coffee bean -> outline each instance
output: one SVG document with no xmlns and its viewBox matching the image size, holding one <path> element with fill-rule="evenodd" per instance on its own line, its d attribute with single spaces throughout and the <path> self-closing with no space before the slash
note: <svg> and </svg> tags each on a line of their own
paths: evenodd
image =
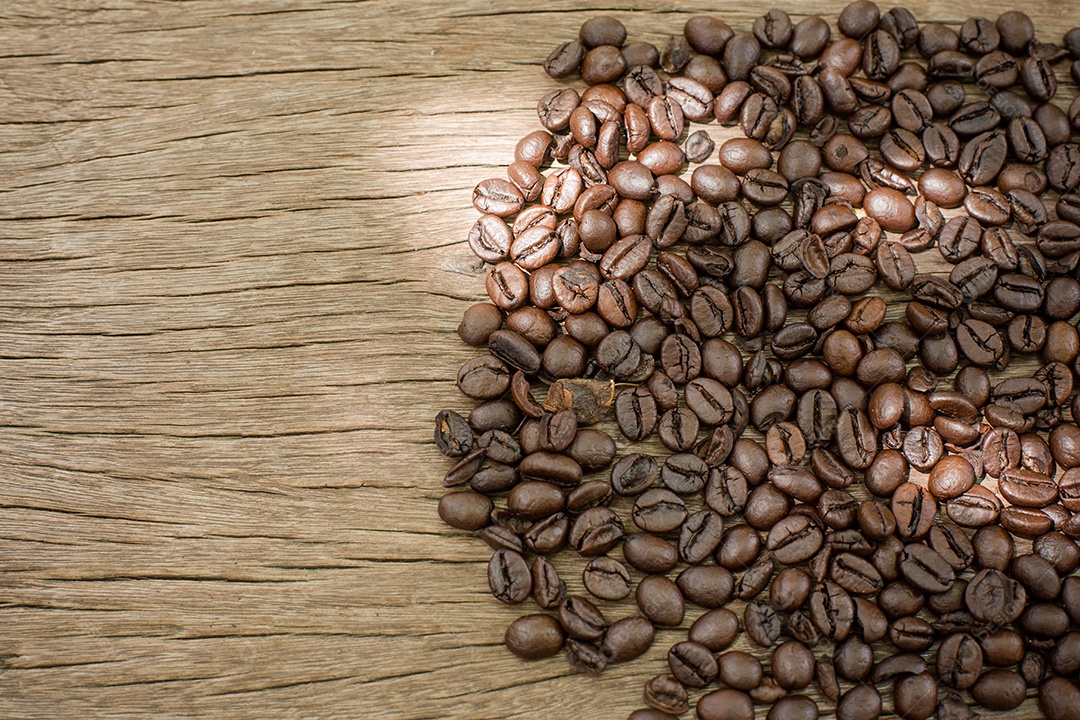
<svg viewBox="0 0 1080 720">
<path fill-rule="evenodd" d="M 697 717 L 701 720 L 751 720 L 754 716 L 754 705 L 750 696 L 737 690 L 729 689 L 721 689 L 709 693 L 701 697 L 696 707 Z"/>
<path fill-rule="evenodd" d="M 841 459 L 850 467 L 856 469 L 865 469 L 870 465 L 876 454 L 876 431 L 863 411 L 853 408 L 844 408 L 839 413 L 836 435 L 836 441 Z"/>
<path fill-rule="evenodd" d="M 644 691 L 644 699 L 647 704 L 660 711 L 671 714 L 681 714 L 686 712 L 689 708 L 687 691 L 683 685 L 671 675 L 658 675 L 646 683 Z"/>
<path fill-rule="evenodd" d="M 800 515 L 790 515 L 777 522 L 769 531 L 765 545 L 779 561 L 789 565 L 807 560 L 820 549 L 824 539 L 821 530 L 807 517 Z"/>
<path fill-rule="evenodd" d="M 856 595 L 869 595 L 881 589 L 883 583 L 880 573 L 866 560 L 850 553 L 841 553 L 833 558 L 830 569 L 830 578 L 838 585 L 850 593 Z"/>
<path fill-rule="evenodd" d="M 719 543 L 723 532 L 723 517 L 709 510 L 701 510 L 689 516 L 681 528 L 679 539 L 679 555 L 686 562 L 690 564 L 696 564 L 701 562 L 711 555 Z"/>
<path fill-rule="evenodd" d="M 489 586 L 493 595 L 499 600 L 506 603 L 520 603 L 528 597 L 532 589 L 531 573 L 521 554 L 505 548 L 501 548 L 495 552 L 489 563 L 488 570 L 488 576 Z"/>
<path fill-rule="evenodd" d="M 769 647 L 777 641 L 781 632 L 782 624 L 781 618 L 770 606 L 763 603 L 749 603 L 744 610 L 743 622 L 747 633 L 753 641 L 762 647 Z"/>
<path fill-rule="evenodd" d="M 940 593 L 946 591 L 955 578 L 955 571 L 946 560 L 933 549 L 921 544 L 909 544 L 905 549 L 900 564 L 900 569 L 905 578 L 914 586 L 928 593 Z"/>
<path fill-rule="evenodd" d="M 623 545 L 623 553 L 626 560 L 632 567 L 646 573 L 653 574 L 660 574 L 668 572 L 678 563 L 678 553 L 674 546 L 665 540 L 650 534 L 638 533 L 632 533 L 625 538 Z"/>
<path fill-rule="evenodd" d="M 647 619 L 640 617 L 628 617 L 615 622 L 605 631 L 601 645 L 601 649 L 610 662 L 626 662 L 634 659 L 645 653 L 651 645 L 655 634 L 654 626 Z"/>
<path fill-rule="evenodd" d="M 899 486 L 892 495 L 891 509 L 896 519 L 898 535 L 905 540 L 918 538 L 924 536 L 929 530 L 933 523 L 936 516 L 936 503 L 931 494 L 923 487 L 909 482 Z"/>
<path fill-rule="evenodd" d="M 897 678 L 894 685 L 893 697 L 896 714 L 910 720 L 925 720 L 933 715 L 937 706 L 938 693 L 936 679 L 929 673 L 923 673 L 904 675 Z"/>
<path fill-rule="evenodd" d="M 992 710 L 1010 710 L 1019 706 L 1023 701 L 1026 694 L 1026 684 L 1021 676 L 1016 672 L 1004 670 L 990 670 L 983 674 L 971 688 L 972 697 L 982 705 Z"/>
<path fill-rule="evenodd" d="M 512 653 L 526 660 L 534 660 L 553 656 L 562 649 L 564 638 L 563 630 L 555 619 L 548 615 L 538 614 L 523 616 L 514 620 L 506 629 L 504 640 L 505 645 Z"/>
<path fill-rule="evenodd" d="M 673 627 L 681 624 L 685 611 L 685 602 L 681 593 L 675 583 L 663 575 L 649 575 L 641 580 L 638 584 L 635 597 L 638 607 L 646 618 L 655 624 L 666 627 Z"/>
<path fill-rule="evenodd" d="M 877 690 L 868 685 L 857 685 L 844 693 L 840 698 L 836 708 L 836 715 L 838 720 L 873 720 L 879 717 L 882 711 L 882 703 L 880 695 Z"/>
<path fill-rule="evenodd" d="M 738 599 L 749 600 L 758 596 L 768 584 L 772 577 L 775 565 L 772 559 L 767 557 L 759 560 L 745 572 L 736 585 L 735 594 Z"/>
<path fill-rule="evenodd" d="M 855 606 L 850 596 L 839 586 L 831 582 L 827 581 L 815 586 L 811 593 L 810 600 L 810 616 L 813 623 L 824 636 L 835 641 L 841 641 L 846 638 L 851 630 L 855 615 Z"/>
<path fill-rule="evenodd" d="M 702 607 L 715 608 L 725 604 L 731 597 L 734 591 L 734 578 L 728 570 L 722 567 L 697 565 L 686 569 L 678 576 L 676 583 L 682 592 L 687 601 Z"/>
</svg>

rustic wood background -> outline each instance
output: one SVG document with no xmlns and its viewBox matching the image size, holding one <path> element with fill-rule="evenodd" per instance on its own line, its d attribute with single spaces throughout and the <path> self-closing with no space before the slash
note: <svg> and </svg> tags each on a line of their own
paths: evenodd
<svg viewBox="0 0 1080 720">
<path fill-rule="evenodd" d="M 684 631 L 662 631 L 647 657 L 594 679 L 574 675 L 561 657 L 525 665 L 501 647 L 503 627 L 526 609 L 502 606 L 486 593 L 487 546 L 440 523 L 435 512 L 447 463 L 431 445 L 431 420 L 440 408 L 469 408 L 452 383 L 459 365 L 474 354 L 453 334 L 462 310 L 483 295 L 482 272 L 465 245 L 474 183 L 502 173 L 518 137 L 537 127 L 535 101 L 554 85 L 538 66 L 556 42 L 574 37 L 583 18 L 602 9 L 623 19 L 633 38 L 659 43 L 695 13 L 716 12 L 742 31 L 770 5 L 638 0 L 586 11 L 568 0 L 406 2 L 27 0 L 0 5 L 0 706 L 3 718 L 210 717 L 214 718 L 621 719 L 640 704 L 641 681 L 664 669 L 664 652 Z M 918 18 L 959 23 L 972 11 L 991 18 L 1018 2 L 911 0 Z M 1043 39 L 1059 40 L 1072 2 L 1025 3 Z M 788 0 L 784 9 L 835 16 L 844 2 Z M 1015 718 L 1039 716 L 1032 699 Z M 737 131 L 709 126 L 718 142 Z"/>
</svg>

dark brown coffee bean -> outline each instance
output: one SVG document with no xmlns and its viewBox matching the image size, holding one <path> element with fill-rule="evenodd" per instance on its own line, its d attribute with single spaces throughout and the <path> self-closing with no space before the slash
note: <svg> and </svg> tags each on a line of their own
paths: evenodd
<svg viewBox="0 0 1080 720">
<path fill-rule="evenodd" d="M 802 643 L 793 641 L 787 641 L 777 646 L 772 653 L 771 664 L 773 675 L 782 688 L 789 690 L 798 690 L 807 687 L 813 679 L 815 670 L 815 661 L 813 653 Z"/>
<path fill-rule="evenodd" d="M 655 633 L 653 624 L 643 617 L 628 617 L 614 623 L 604 632 L 601 649 L 610 662 L 624 662 L 635 659 L 644 653 L 651 646 Z"/>
<path fill-rule="evenodd" d="M 774 560 L 767 557 L 759 560 L 745 572 L 736 584 L 735 595 L 739 600 L 750 600 L 760 595 L 771 579 L 775 566 Z"/>
<path fill-rule="evenodd" d="M 983 652 L 978 642 L 971 635 L 956 633 L 944 639 L 938 649 L 935 663 L 938 676 L 948 686 L 962 690 L 971 688 L 978 680 L 982 671 L 983 661 Z"/>
<path fill-rule="evenodd" d="M 705 687 L 717 677 L 719 669 L 716 659 L 708 648 L 698 643 L 690 641 L 684 641 L 673 646 L 668 653 L 668 663 L 673 677 L 685 686 L 696 688 Z"/>
<path fill-rule="evenodd" d="M 699 53 L 715 56 L 722 54 L 725 45 L 735 35 L 727 23 L 712 17 L 704 16 L 694 16 L 688 20 L 684 28 L 684 35 L 692 48 Z"/>
<path fill-rule="evenodd" d="M 670 715 L 685 713 L 689 708 L 687 691 L 683 685 L 671 675 L 659 675 L 646 682 L 644 692 L 644 701 L 653 708 Z"/>
<path fill-rule="evenodd" d="M 770 529 L 765 545 L 777 559 L 786 564 L 793 564 L 807 560 L 821 548 L 823 537 L 821 530 L 809 519 L 800 515 L 791 515 L 781 520 Z"/>
<path fill-rule="evenodd" d="M 762 647 L 769 647 L 775 643 L 781 634 L 782 622 L 780 617 L 772 607 L 763 603 L 749 603 L 744 610 L 743 622 L 746 632 L 755 643 Z"/>
<path fill-rule="evenodd" d="M 920 544 L 910 544 L 905 548 L 900 565 L 900 569 L 905 578 L 914 586 L 928 593 L 941 593 L 947 590 L 955 578 L 955 571 L 940 554 L 931 548 Z"/>
<path fill-rule="evenodd" d="M 933 715 L 937 707 L 938 694 L 936 679 L 929 673 L 923 672 L 918 674 L 908 674 L 897 678 L 894 685 L 893 698 L 896 714 L 909 720 L 925 720 Z"/>
<path fill-rule="evenodd" d="M 863 411 L 853 408 L 845 408 L 839 412 L 837 428 L 837 445 L 841 459 L 850 467 L 856 469 L 864 469 L 868 467 L 876 455 L 876 431 Z"/>
<path fill-rule="evenodd" d="M 882 703 L 880 695 L 876 689 L 868 685 L 857 685 L 841 695 L 836 708 L 836 716 L 838 720 L 873 720 L 881 715 L 882 709 Z"/>
<path fill-rule="evenodd" d="M 738 618 L 732 611 L 722 607 L 705 613 L 694 622 L 689 631 L 689 639 L 704 645 L 714 652 L 723 650 L 735 641 L 739 629 Z"/>
<path fill-rule="evenodd" d="M 685 610 L 685 602 L 680 591 L 674 582 L 662 575 L 651 575 L 644 578 L 639 582 L 636 592 L 637 605 L 645 617 L 657 625 L 668 627 L 673 627 L 681 624 Z"/>
<path fill-rule="evenodd" d="M 511 652 L 525 660 L 534 660 L 553 656 L 562 649 L 564 638 L 563 630 L 551 615 L 535 614 L 520 617 L 511 622 L 505 632 L 504 643 Z"/>
<path fill-rule="evenodd" d="M 734 591 L 734 578 L 728 570 L 722 567 L 698 565 L 686 569 L 678 576 L 676 583 L 682 592 L 687 601 L 705 608 L 717 608 L 727 603 Z"/>
<path fill-rule="evenodd" d="M 503 603 L 519 603 L 526 599 L 532 591 L 532 582 L 531 573 L 521 554 L 505 548 L 501 548 L 495 552 L 488 565 L 488 576 L 489 586 L 493 595 Z"/>
<path fill-rule="evenodd" d="M 652 535 L 641 533 L 632 533 L 624 539 L 623 550 L 625 559 L 634 568 L 649 574 L 662 574 L 672 569 L 678 562 L 678 555 L 675 547 L 663 539 Z"/>
<path fill-rule="evenodd" d="M 1017 619 L 1025 606 L 1026 594 L 1023 587 L 996 569 L 983 569 L 971 580 L 965 593 L 965 604 L 970 612 L 977 620 L 999 624 L 1004 624 Z"/>
<path fill-rule="evenodd" d="M 1016 672 L 1005 670 L 990 670 L 983 674 L 971 688 L 972 697 L 981 705 L 992 710 L 1010 710 L 1019 706 L 1025 698 L 1027 687 L 1022 677 Z"/>
<path fill-rule="evenodd" d="M 846 638 L 851 630 L 855 615 L 853 602 L 850 596 L 840 587 L 831 582 L 826 581 L 813 589 L 810 599 L 810 615 L 814 624 L 824 636 L 835 641 L 840 641 Z"/>
<path fill-rule="evenodd" d="M 569 636 L 581 640 L 592 641 L 599 640 L 607 628 L 608 623 L 601 612 L 594 605 L 584 598 L 570 595 L 560 604 L 558 616 L 560 623 Z"/>
<path fill-rule="evenodd" d="M 719 543 L 723 532 L 723 517 L 709 510 L 701 510 L 689 516 L 682 526 L 679 538 L 679 554 L 684 561 L 690 564 L 696 564 L 701 562 L 713 553 Z"/>
<path fill-rule="evenodd" d="M 618 515 L 606 507 L 601 506 L 590 508 L 579 515 L 572 523 L 568 540 L 571 544 L 582 556 L 595 556 L 605 553 L 616 545 L 622 540 L 624 533 L 622 522 Z"/>
<path fill-rule="evenodd" d="M 751 696 L 739 691 L 730 689 L 721 689 L 706 694 L 699 700 L 696 709 L 697 717 L 701 720 L 752 720 L 754 712 Z"/>
<path fill-rule="evenodd" d="M 933 523 L 936 516 L 936 502 L 926 489 L 913 483 L 904 483 L 896 489 L 892 496 L 891 509 L 896 519 L 897 525 L 897 535 L 906 540 L 920 538 L 928 532 Z"/>
<path fill-rule="evenodd" d="M 733 80 L 746 80 L 753 66 L 757 64 L 761 54 L 761 47 L 759 41 L 751 33 L 740 33 L 729 39 L 724 48 L 723 57 L 723 62 L 729 78 Z"/>
</svg>

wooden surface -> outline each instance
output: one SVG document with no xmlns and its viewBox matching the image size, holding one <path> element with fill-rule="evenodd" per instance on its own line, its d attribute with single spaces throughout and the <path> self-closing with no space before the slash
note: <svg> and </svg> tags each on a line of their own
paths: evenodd
<svg viewBox="0 0 1080 720">
<path fill-rule="evenodd" d="M 663 670 L 665 651 L 685 630 L 663 630 L 647 657 L 593 679 L 574 675 L 561 657 L 526 665 L 500 646 L 504 625 L 528 609 L 502 606 L 486 593 L 487 546 L 440 523 L 435 510 L 447 464 L 431 444 L 431 420 L 441 408 L 469 409 L 452 382 L 459 364 L 474 354 L 453 335 L 462 310 L 483 294 L 482 271 L 463 241 L 473 219 L 470 188 L 484 177 L 501 175 L 518 137 L 537 127 L 535 101 L 554 85 L 538 67 L 555 43 L 573 37 L 585 14 L 568 1 L 368 2 L 37 0 L 0 5 L 0 654 L 0 718 L 212 717 L 216 718 L 621 719 L 639 705 L 642 680 Z M 648 0 L 610 6 L 636 39 L 657 41 L 717 3 Z M 1070 1 L 1026 3 L 1043 39 L 1059 40 Z M 909 2 L 919 18 L 960 22 L 970 13 L 961 3 Z M 721 16 L 742 31 L 768 6 L 741 4 Z M 786 2 L 795 18 L 802 7 L 835 17 L 843 2 Z M 993 18 L 1013 2 L 980 2 L 978 13 Z M 1031 700 L 1013 718 L 1038 717 Z M 611 618 L 629 613 L 626 604 L 605 608 Z M 718 141 L 736 132 L 709 126 Z"/>
</svg>

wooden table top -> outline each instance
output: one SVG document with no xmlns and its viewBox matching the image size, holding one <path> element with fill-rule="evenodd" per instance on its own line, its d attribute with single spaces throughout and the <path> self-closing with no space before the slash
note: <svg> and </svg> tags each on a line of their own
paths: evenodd
<svg viewBox="0 0 1080 720">
<path fill-rule="evenodd" d="M 526 665 L 501 646 L 505 623 L 529 610 L 494 602 L 486 587 L 487 546 L 440 523 L 435 510 L 447 464 L 431 444 L 432 420 L 440 408 L 469 409 L 452 382 L 461 363 L 476 353 L 453 333 L 465 307 L 484 296 L 483 271 L 464 241 L 476 214 L 469 197 L 479 179 L 502 175 L 518 138 L 537 127 L 535 101 L 554 86 L 538 64 L 589 15 L 569 0 L 319 2 L 266 0 L 175 2 L 28 0 L 0 7 L 0 388 L 0 718 L 121 718 L 126 717 L 623 720 L 640 703 L 642 680 L 663 671 L 666 648 L 686 630 L 662 630 L 648 656 L 593 679 L 575 675 L 561 657 Z M 741 31 L 770 5 L 638 0 L 607 9 L 626 23 L 632 38 L 660 43 L 692 14 L 715 11 Z M 1080 21 L 1074 0 L 1023 3 L 1043 39 L 1059 41 L 1065 28 Z M 911 0 L 918 19 L 960 23 L 974 8 L 938 0 Z M 845 2 L 788 0 L 783 9 L 835 17 Z M 1018 2 L 983 0 L 977 13 L 992 18 Z M 1031 698 L 1014 719 L 1040 715 Z M 707 126 L 718 142 L 738 131 Z M 626 603 L 610 607 L 610 618 L 632 612 Z"/>
</svg>

